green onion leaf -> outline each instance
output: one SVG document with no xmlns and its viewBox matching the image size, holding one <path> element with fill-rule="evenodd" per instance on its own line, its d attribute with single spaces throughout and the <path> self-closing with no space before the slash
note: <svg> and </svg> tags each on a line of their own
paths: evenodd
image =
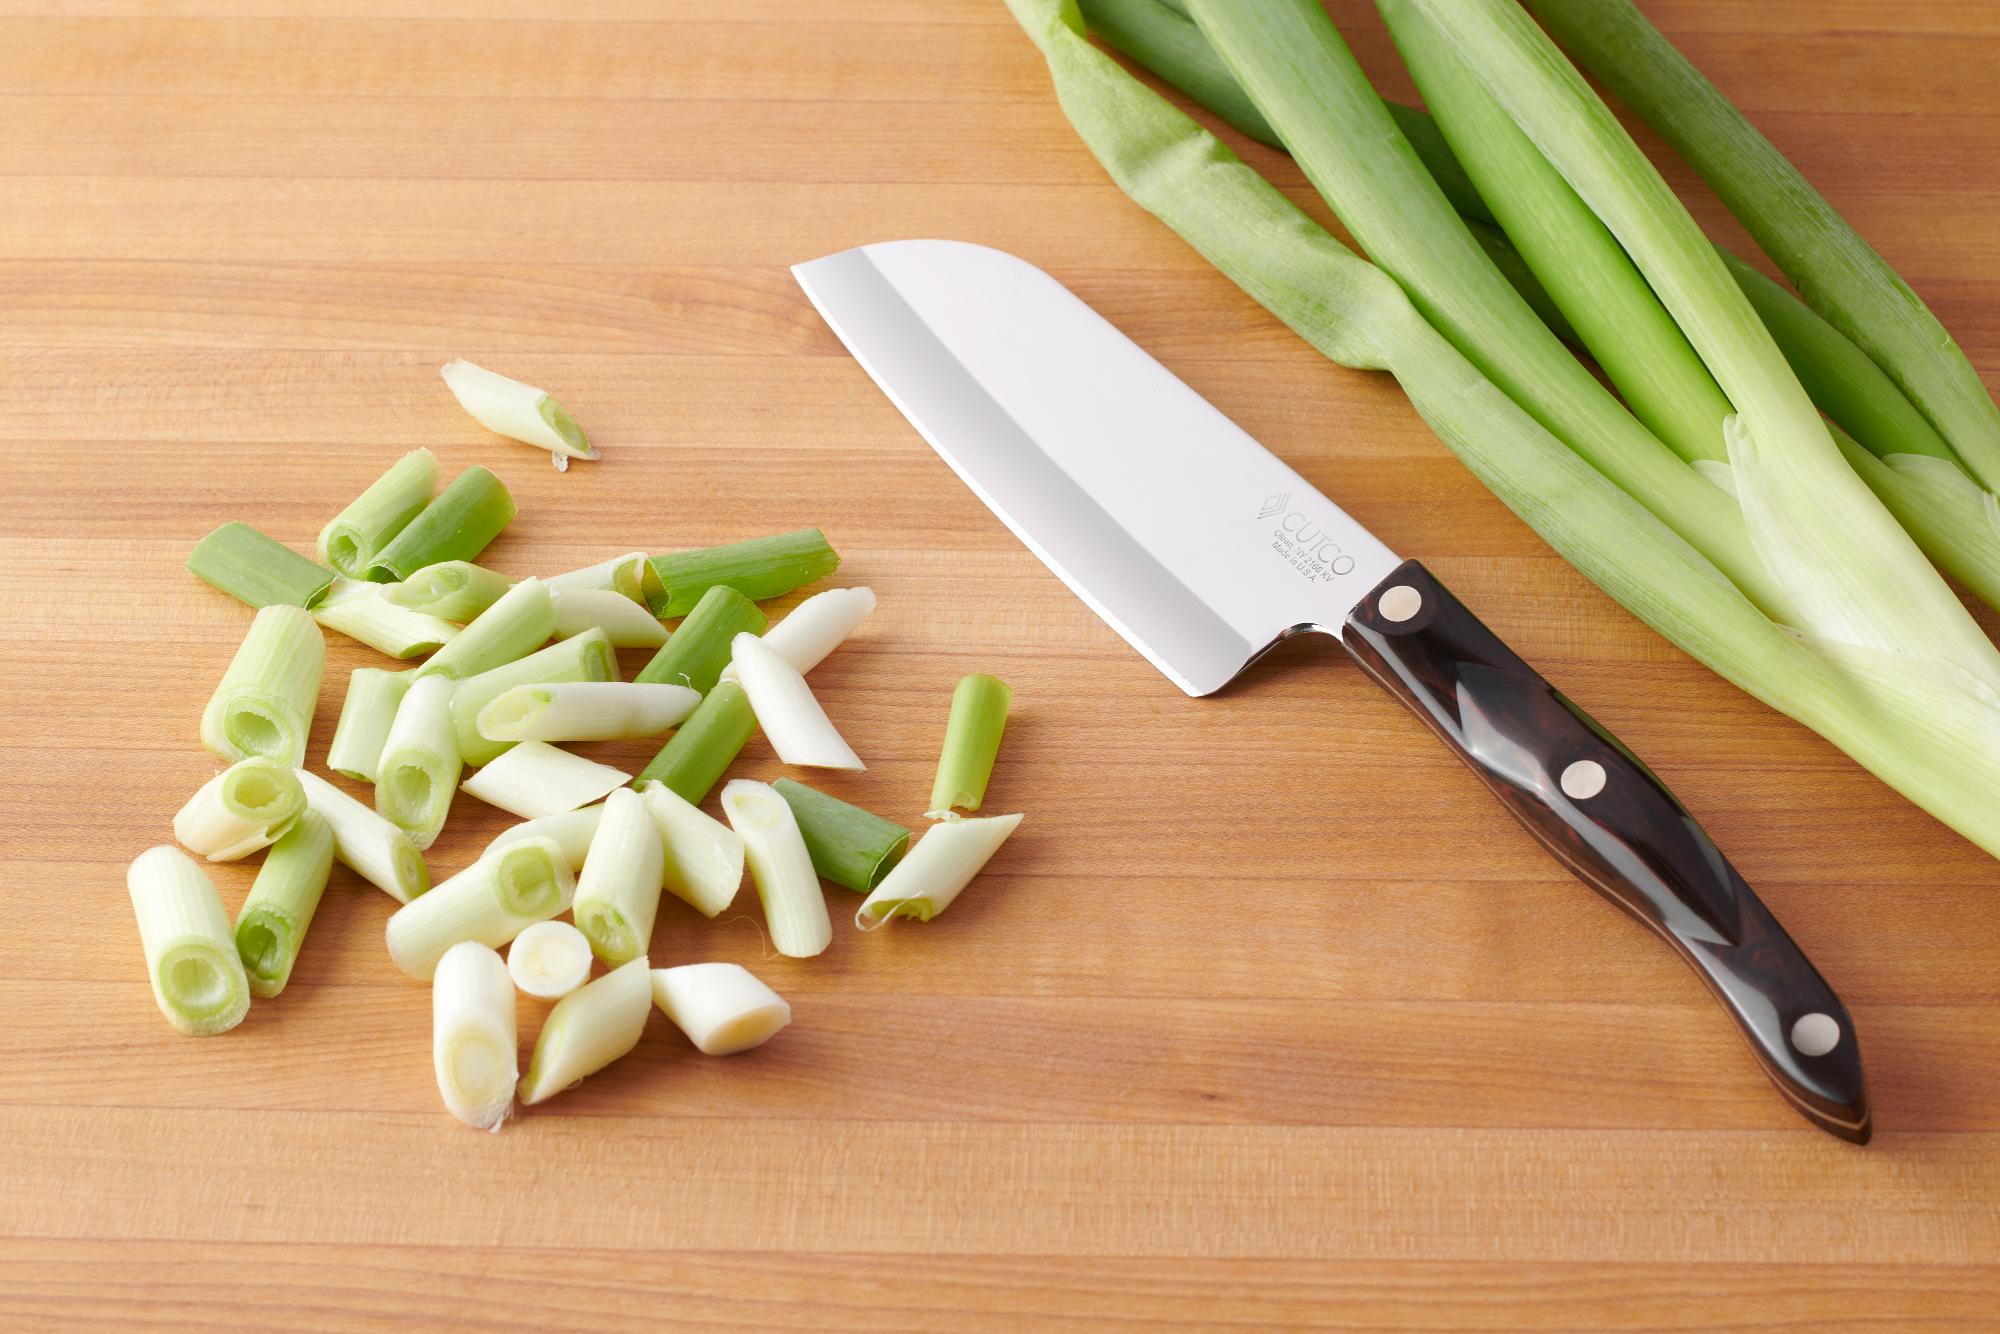
<svg viewBox="0 0 2000 1334">
<path fill-rule="evenodd" d="M 258 997 L 274 997 L 284 990 L 331 873 L 335 842 L 331 826 L 315 812 L 307 809 L 280 840 L 271 846 L 235 922 L 234 937 L 252 992 Z"/>
<path fill-rule="evenodd" d="M 933 818 L 943 818 L 953 810 L 976 811 L 980 808 L 998 751 L 1011 702 L 1011 688 L 995 677 L 974 673 L 961 678 L 954 689 L 946 732 L 927 813 Z"/>
<path fill-rule="evenodd" d="M 650 558 L 661 583 L 663 599 L 653 610 L 665 620 L 689 615 L 708 589 L 719 584 L 731 587 L 753 602 L 777 597 L 832 573 L 839 566 L 839 558 L 818 528 L 811 528 L 723 545 Z"/>
<path fill-rule="evenodd" d="M 426 448 L 405 454 L 331 521 L 318 536 L 319 557 L 343 575 L 361 580 L 380 552 L 426 508 L 436 487 L 438 470 L 436 457 Z"/>
<path fill-rule="evenodd" d="M 745 596 L 729 585 L 717 584 L 707 589 L 680 625 L 635 678 L 638 683 L 679 684 L 705 694 L 712 689 L 730 659 L 733 640 L 738 633 L 763 634 L 768 624 L 766 616 Z"/>
<path fill-rule="evenodd" d="M 187 558 L 187 568 L 203 581 L 256 609 L 275 604 L 311 608 L 335 581 L 333 572 L 313 562 L 247 524 L 232 521 L 217 528 L 198 543 Z"/>
<path fill-rule="evenodd" d="M 723 682 L 705 695 L 703 700 L 638 777 L 636 784 L 659 783 L 691 804 L 698 806 L 746 745 L 757 724 L 747 695 L 738 683 Z"/>
<path fill-rule="evenodd" d="M 816 872 L 822 878 L 864 895 L 873 889 L 906 852 L 912 831 L 856 806 L 784 777 L 771 785 L 792 810 Z"/>
<path fill-rule="evenodd" d="M 538 579 L 527 578 L 513 586 L 415 671 L 419 678 L 440 674 L 454 681 L 472 677 L 526 657 L 547 643 L 555 631 L 555 617 L 550 593 Z"/>
<path fill-rule="evenodd" d="M 465 470 L 377 554 L 365 573 L 369 580 L 386 583 L 403 579 L 428 566 L 450 561 L 473 561 L 505 528 L 516 514 L 515 502 L 505 486 L 491 471 L 476 465 Z"/>
</svg>

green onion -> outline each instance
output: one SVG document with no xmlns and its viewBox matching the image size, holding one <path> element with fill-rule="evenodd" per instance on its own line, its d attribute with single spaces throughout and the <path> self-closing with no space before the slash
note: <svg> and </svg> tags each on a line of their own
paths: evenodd
<svg viewBox="0 0 2000 1334">
<path fill-rule="evenodd" d="M 631 780 L 624 772 L 538 741 L 520 742 L 465 780 L 461 787 L 466 793 L 529 820 L 565 813 L 601 799 Z"/>
<path fill-rule="evenodd" d="M 187 558 L 187 568 L 203 581 L 256 609 L 275 604 L 311 608 L 333 583 L 334 573 L 313 562 L 247 524 L 233 521 L 216 528 L 198 543 Z"/>
<path fill-rule="evenodd" d="M 476 723 L 482 735 L 494 740 L 563 742 L 657 736 L 684 720 L 698 704 L 701 696 L 684 686 L 617 682 L 613 681 L 514 686 L 481 709 Z"/>
<path fill-rule="evenodd" d="M 361 580 L 382 550 L 427 507 L 436 488 L 438 469 L 436 457 L 426 448 L 406 453 L 331 521 L 319 534 L 317 546 L 320 559 L 347 577 Z"/>
<path fill-rule="evenodd" d="M 908 854 L 870 894 L 857 911 L 856 925 L 869 932 L 900 916 L 927 922 L 950 906 L 1020 824 L 1023 816 L 1016 814 L 995 817 L 945 820 L 928 828 Z"/>
<path fill-rule="evenodd" d="M 607 590 L 617 592 L 635 602 L 648 607 L 663 605 L 667 594 L 645 552 L 630 552 L 589 566 L 548 577 L 545 581 L 553 592 Z"/>
<path fill-rule="evenodd" d="M 1529 0 L 1536 14 L 1561 43 L 1689 162 L 1801 292 L 1809 305 L 1868 353 L 1932 423 L 1986 490 L 2000 489 L 2000 409 L 1963 353 L 1925 304 L 1776 148 L 1627 0 Z"/>
<path fill-rule="evenodd" d="M 859 628 L 872 612 L 877 602 L 872 590 L 864 587 L 831 589 L 812 596 L 799 603 L 780 623 L 762 635 L 763 641 L 802 674 L 809 673 Z M 735 680 L 733 666 L 723 667 L 720 680 Z M 750 626 L 740 628 L 755 633 Z"/>
<path fill-rule="evenodd" d="M 452 945 L 437 963 L 432 979 L 434 1073 L 444 1105 L 457 1119 L 477 1129 L 496 1131 L 511 1112 L 518 1078 L 518 1058 L 515 997 L 509 969 L 494 950 L 471 940 Z"/>
<path fill-rule="evenodd" d="M 558 845 L 566 862 L 573 872 L 580 872 L 603 811 L 602 803 L 555 815 L 526 821 L 507 828 L 489 842 L 482 855 L 521 839 L 543 837 L 551 839 Z"/>
<path fill-rule="evenodd" d="M 324 667 L 325 641 L 311 614 L 290 604 L 273 604 L 260 608 L 203 713 L 200 738 L 208 752 L 229 763 L 258 754 L 292 767 L 303 761 Z"/>
<path fill-rule="evenodd" d="M 250 1004 L 249 988 L 218 890 L 197 864 L 177 849 L 160 845 L 140 854 L 129 866 L 127 882 L 155 999 L 160 1011 L 177 1030 L 188 1035 L 210 1035 L 226 1031 L 241 1022 Z"/>
<path fill-rule="evenodd" d="M 674 633 L 635 678 L 637 682 L 680 684 L 705 694 L 713 688 L 729 661 L 733 640 L 738 633 L 762 634 L 769 622 L 755 604 L 731 586 L 717 584 L 707 589 Z"/>
<path fill-rule="evenodd" d="M 1065 113 L 1120 186 L 1330 359 L 1357 368 L 1391 370 L 1428 424 L 1470 470 L 1563 557 L 1648 625 L 1745 690 L 1818 731 L 1913 800 L 1990 852 L 2000 851 L 2000 731 L 1981 695 L 1987 688 L 1955 666 L 1842 645 L 1806 645 L 1773 625 L 1715 567 L 1530 418 L 1431 329 L 1393 279 L 1351 253 L 1206 132 L 1092 46 L 1066 21 L 1062 0 L 1007 0 L 1047 62 Z"/>
<path fill-rule="evenodd" d="M 779 778 L 771 785 L 792 811 L 816 872 L 823 879 L 864 894 L 872 890 L 906 852 L 912 831 L 863 809 L 786 778 Z"/>
<path fill-rule="evenodd" d="M 603 629 L 616 647 L 639 647 L 656 648 L 668 642 L 668 632 L 645 604 L 633 601 L 615 590 L 551 590 L 555 635 L 561 639 L 595 628 Z"/>
<path fill-rule="evenodd" d="M 505 965 L 515 987 L 524 994 L 543 1000 L 559 1000 L 588 982 L 594 956 L 588 938 L 572 924 L 558 920 L 548 920 L 527 926 L 510 945 Z"/>
<path fill-rule="evenodd" d="M 410 836 L 383 816 L 325 780 L 303 769 L 296 774 L 305 792 L 309 808 L 327 822 L 335 838 L 335 855 L 342 863 L 398 901 L 405 904 L 425 894 L 430 884 L 428 868 Z"/>
<path fill-rule="evenodd" d="M 452 722 L 459 752 L 466 764 L 486 764 L 515 743 L 491 740 L 478 731 L 477 716 L 486 705 L 515 686 L 580 681 L 613 681 L 618 673 L 616 657 L 606 636 L 600 631 L 592 631 L 555 644 L 510 663 L 461 681 L 452 699 Z"/>
<path fill-rule="evenodd" d="M 830 921 L 820 884 L 797 823 L 787 802 L 766 784 L 739 779 L 726 784 L 720 801 L 731 827 L 743 838 L 747 866 L 765 912 L 773 948 L 790 958 L 814 957 L 823 952 L 832 939 Z"/>
<path fill-rule="evenodd" d="M 663 601 L 653 609 L 664 619 L 687 616 L 709 588 L 719 584 L 730 586 L 754 602 L 774 598 L 832 573 L 838 567 L 839 558 L 818 528 L 808 528 L 767 537 L 650 558 L 663 590 Z"/>
<path fill-rule="evenodd" d="M 698 806 L 742 750 L 757 726 L 748 698 L 740 685 L 732 682 L 717 684 L 641 773 L 637 784 L 659 783 L 690 803 Z"/>
<path fill-rule="evenodd" d="M 499 600 L 513 586 L 513 581 L 491 570 L 467 561 L 448 561 L 420 568 L 400 583 L 385 586 L 384 597 L 395 605 L 459 624 L 469 623 Z"/>
<path fill-rule="evenodd" d="M 640 958 L 618 967 L 561 999 L 550 1013 L 537 1038 L 529 1068 L 517 1089 L 523 1106 L 543 1102 L 611 1064 L 638 1045 L 651 1005 L 651 983 L 646 959 Z"/>
<path fill-rule="evenodd" d="M 577 885 L 572 919 L 590 941 L 595 956 L 614 967 L 646 954 L 663 888 L 664 862 L 660 832 L 641 795 L 629 788 L 619 788 L 609 794 Z"/>
<path fill-rule="evenodd" d="M 396 911 L 389 919 L 384 934 L 392 961 L 410 977 L 430 981 L 438 963 L 452 945 L 469 940 L 496 949 L 512 941 L 528 924 L 555 917 L 569 907 L 575 890 L 575 878 L 552 839 L 525 839 L 500 848 Z"/>
<path fill-rule="evenodd" d="M 657 826 L 663 850 L 663 887 L 711 919 L 733 903 L 745 872 L 744 840 L 732 829 L 702 812 L 665 785 L 650 784 L 641 793 Z"/>
<path fill-rule="evenodd" d="M 718 1056 L 734 1054 L 762 1045 L 791 1021 L 790 1006 L 762 981 L 737 964 L 713 961 L 650 971 L 652 1001 L 704 1054 Z"/>
<path fill-rule="evenodd" d="M 413 678 L 412 673 L 359 667 L 352 672 L 326 762 L 328 769 L 359 782 L 375 783 L 382 753 L 397 711 Z"/>
<path fill-rule="evenodd" d="M 402 607 L 388 600 L 386 585 L 340 579 L 313 611 L 314 618 L 322 625 L 399 660 L 429 654 L 451 642 L 461 633 L 459 627 L 438 617 Z"/>
<path fill-rule="evenodd" d="M 989 675 L 976 673 L 963 676 L 954 689 L 945 736 L 927 812 L 932 818 L 942 818 L 952 810 L 977 811 L 981 805 L 1001 741 L 1013 693 L 1005 683 Z"/>
<path fill-rule="evenodd" d="M 756 635 L 743 633 L 733 640 L 731 664 L 761 729 L 784 764 L 856 771 L 866 767 L 829 719 L 798 669 Z"/>
<path fill-rule="evenodd" d="M 234 930 L 235 944 L 253 993 L 259 997 L 273 997 L 284 991 L 330 875 L 335 841 L 331 827 L 316 813 L 307 809 L 269 851 L 238 914 Z"/>
<path fill-rule="evenodd" d="M 1761 608 L 1790 619 L 1790 601 L 1752 546 L 1741 515 L 1727 495 L 1705 482 L 1637 421 L 1546 327 L 1486 257 L 1404 138 L 1317 0 L 1194 0 L 1190 7 L 1202 31 L 1281 135 L 1304 171 L 1373 260 L 1405 287 L 1420 311 L 1488 378 L 1548 429 L 1710 559 Z"/>
<path fill-rule="evenodd" d="M 516 584 L 416 671 L 419 678 L 440 674 L 452 680 L 466 679 L 519 660 L 545 645 L 554 633 L 555 621 L 550 594 L 540 581 L 529 577 Z"/>
<path fill-rule="evenodd" d="M 594 460 L 600 457 L 575 422 L 554 398 L 541 390 L 459 359 L 446 364 L 441 371 L 442 377 L 465 411 L 494 433 L 550 451 L 557 470 L 566 470 L 570 458 Z"/>
<path fill-rule="evenodd" d="M 515 502 L 505 486 L 491 471 L 476 465 L 465 470 L 378 554 L 367 570 L 366 578 L 378 582 L 391 582 L 405 578 L 428 566 L 451 561 L 473 561 L 505 528 L 516 513 Z"/>
<path fill-rule="evenodd" d="M 449 677 L 417 675 L 400 701 L 379 759 L 376 798 L 377 811 L 406 832 L 419 850 L 428 850 L 444 826 L 463 766 L 453 734 L 450 709 L 455 684 Z"/>
<path fill-rule="evenodd" d="M 213 862 L 235 860 L 278 841 L 305 808 L 305 794 L 290 768 L 260 756 L 242 759 L 208 781 L 184 805 L 172 821 L 176 838 L 186 847 Z"/>
</svg>

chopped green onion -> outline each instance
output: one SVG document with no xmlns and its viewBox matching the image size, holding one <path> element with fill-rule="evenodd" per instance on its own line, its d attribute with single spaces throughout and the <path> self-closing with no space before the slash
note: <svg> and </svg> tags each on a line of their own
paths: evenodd
<svg viewBox="0 0 2000 1334">
<path fill-rule="evenodd" d="M 651 1005 L 650 976 L 645 958 L 639 958 L 613 970 L 562 998 L 550 1013 L 539 1033 L 527 1073 L 518 1089 L 523 1106 L 541 1103 L 611 1064 L 638 1045 Z"/>
<path fill-rule="evenodd" d="M 313 616 L 320 624 L 399 660 L 429 654 L 449 643 L 461 633 L 459 627 L 441 618 L 399 606 L 387 598 L 385 585 L 341 579 L 314 610 Z"/>
<path fill-rule="evenodd" d="M 732 643 L 732 663 L 737 669 L 738 682 L 748 697 L 756 722 L 782 761 L 793 765 L 855 771 L 866 767 L 841 736 L 812 693 L 802 674 L 786 659 L 753 634 L 739 634 Z"/>
<path fill-rule="evenodd" d="M 208 781 L 187 801 L 173 819 L 174 835 L 184 846 L 214 862 L 235 860 L 277 841 L 305 808 L 304 791 L 290 768 L 258 755 L 237 762 Z"/>
<path fill-rule="evenodd" d="M 481 855 L 487 855 L 508 844 L 527 838 L 549 838 L 556 842 L 572 872 L 580 872 L 603 811 L 602 803 L 559 814 L 522 822 L 505 829 L 488 844 Z"/>
<path fill-rule="evenodd" d="M 430 885 L 429 872 L 421 853 L 406 832 L 344 791 L 307 770 L 296 771 L 306 795 L 308 807 L 328 823 L 334 835 L 336 859 L 404 905 L 425 894 Z"/>
<path fill-rule="evenodd" d="M 489 430 L 497 434 L 550 451 L 557 470 L 566 470 L 569 458 L 594 460 L 600 457 L 570 415 L 545 391 L 487 370 L 459 358 L 443 366 L 441 375 L 463 408 Z"/>
<path fill-rule="evenodd" d="M 394 582 L 432 565 L 456 560 L 473 561 L 505 528 L 517 512 L 512 496 L 497 476 L 478 465 L 466 469 L 377 555 L 367 571 L 367 578 L 377 582 Z"/>
<path fill-rule="evenodd" d="M 717 1056 L 735 1054 L 762 1045 L 791 1021 L 790 1006 L 764 983 L 738 964 L 712 961 L 650 971 L 652 1002 L 705 1054 Z"/>
<path fill-rule="evenodd" d="M 205 709 L 200 728 L 203 746 L 226 763 L 257 754 L 294 767 L 303 760 L 324 668 L 325 641 L 310 613 L 289 604 L 273 604 L 260 608 Z"/>
<path fill-rule="evenodd" d="M 588 982 L 594 956 L 588 938 L 572 924 L 558 920 L 538 922 L 524 929 L 509 946 L 506 967 L 515 987 L 524 994 L 543 1000 L 559 1000 Z"/>
<path fill-rule="evenodd" d="M 226 1031 L 242 1021 L 251 1001 L 248 983 L 218 891 L 199 865 L 175 848 L 162 845 L 142 853 L 129 865 L 127 882 L 155 999 L 160 1011 L 177 1030 L 188 1035 L 210 1035 Z"/>
<path fill-rule="evenodd" d="M 667 620 L 688 615 L 708 588 L 720 584 L 730 586 L 754 602 L 776 597 L 833 573 L 840 560 L 819 529 L 810 528 L 724 545 L 651 557 L 651 562 L 661 582 L 664 601 L 653 610 Z"/>
<path fill-rule="evenodd" d="M 732 828 L 742 837 L 749 871 L 763 905 L 774 948 L 788 957 L 812 957 L 824 952 L 831 939 L 830 921 L 817 875 L 790 806 L 767 784 L 739 779 L 726 784 L 720 802 Z"/>
<path fill-rule="evenodd" d="M 725 673 L 734 637 L 740 633 L 762 634 L 768 623 L 764 614 L 748 598 L 730 586 L 718 584 L 709 588 L 667 641 L 635 678 L 637 682 L 679 684 L 706 694 Z"/>
<path fill-rule="evenodd" d="M 589 566 L 548 577 L 545 582 L 553 592 L 605 590 L 614 591 L 648 608 L 665 604 L 666 593 L 645 552 L 630 552 Z"/>
<path fill-rule="evenodd" d="M 1691 164 L 1763 249 L 1793 281 L 1810 306 L 1866 351 L 1935 426 L 1964 464 L 1989 492 L 2000 488 L 2000 411 L 1976 370 L 1929 308 L 1783 155 L 1627 0 L 1530 0 L 1531 8 L 1559 41 Z"/>
<path fill-rule="evenodd" d="M 462 1122 L 477 1129 L 497 1131 L 512 1110 L 518 1075 L 518 1058 L 515 995 L 508 968 L 493 949 L 472 941 L 462 941 L 448 949 L 437 963 L 432 980 L 434 1073 L 445 1107 Z"/>
<path fill-rule="evenodd" d="M 284 990 L 331 873 L 335 841 L 331 826 L 310 809 L 304 811 L 282 838 L 272 845 L 238 914 L 234 931 L 235 943 L 253 993 L 259 997 L 277 996 Z"/>
<path fill-rule="evenodd" d="M 578 682 L 513 687 L 486 705 L 478 714 L 477 725 L 482 735 L 500 741 L 536 740 L 558 742 L 657 736 L 683 721 L 699 703 L 700 695 L 684 686 L 617 682 Z"/>
<path fill-rule="evenodd" d="M 539 741 L 520 742 L 462 783 L 464 792 L 529 820 L 560 814 L 599 800 L 631 780 L 628 774 Z"/>
<path fill-rule="evenodd" d="M 581 590 L 551 591 L 555 637 L 564 638 L 602 627 L 616 647 L 657 647 L 666 643 L 669 637 L 666 629 L 644 604 L 635 602 L 615 590 Z"/>
<path fill-rule="evenodd" d="M 271 605 L 313 606 L 333 583 L 335 573 L 313 562 L 247 524 L 233 521 L 216 528 L 198 543 L 187 558 L 187 568 L 203 581 L 256 609 Z"/>
<path fill-rule="evenodd" d="M 864 895 L 873 889 L 906 852 L 912 831 L 863 809 L 786 778 L 779 778 L 771 785 L 792 810 L 818 876 Z"/>
<path fill-rule="evenodd" d="M 610 792 L 579 879 L 573 906 L 573 920 L 590 941 L 594 954 L 609 966 L 619 965 L 646 954 L 663 886 L 664 867 L 661 835 L 642 797 L 628 787 Z"/>
<path fill-rule="evenodd" d="M 454 680 L 472 677 L 526 657 L 547 643 L 554 633 L 554 616 L 551 597 L 541 581 L 529 577 L 512 586 L 505 594 L 417 670 L 418 677 L 440 674 Z"/>
<path fill-rule="evenodd" d="M 515 743 L 487 739 L 477 728 L 478 714 L 488 703 L 515 686 L 524 685 L 617 680 L 617 659 L 607 637 L 601 631 L 593 631 L 559 642 L 516 661 L 461 681 L 453 697 L 452 712 L 454 730 L 459 752 L 467 764 L 487 764 Z"/>
<path fill-rule="evenodd" d="M 974 878 L 1018 826 L 1023 817 L 1015 814 L 995 817 L 945 820 L 928 828 L 908 854 L 873 891 L 858 909 L 855 924 L 864 931 L 874 930 L 898 915 L 926 922 L 945 910 Z"/>
<path fill-rule="evenodd" d="M 471 622 L 504 596 L 514 581 L 477 564 L 460 560 L 430 565 L 416 571 L 400 583 L 384 586 L 384 597 L 393 604 L 461 625 Z"/>
<path fill-rule="evenodd" d="M 660 783 L 691 804 L 699 805 L 742 750 L 757 727 L 747 694 L 738 683 L 724 682 L 705 694 L 701 703 L 639 775 L 638 784 Z"/>
<path fill-rule="evenodd" d="M 397 910 L 388 920 L 385 936 L 391 958 L 404 973 L 420 980 L 430 980 L 439 961 L 453 944 L 469 940 L 497 949 L 511 941 L 530 924 L 557 916 L 571 905 L 576 880 L 553 839 L 525 839 L 504 846 Z"/>
<path fill-rule="evenodd" d="M 375 799 L 378 812 L 406 831 L 419 851 L 429 849 L 444 826 L 463 767 L 451 726 L 450 705 L 456 683 L 446 676 L 419 676 L 410 685 L 399 705 L 379 760 Z"/>
<path fill-rule="evenodd" d="M 712 919 L 732 903 L 740 887 L 745 867 L 744 841 L 734 830 L 704 813 L 668 787 L 657 783 L 647 785 L 641 793 L 658 828 L 663 854 L 662 887 Z"/>
<path fill-rule="evenodd" d="M 980 808 L 1002 738 L 1011 702 L 1011 690 L 1005 683 L 989 675 L 975 673 L 964 676 L 954 689 L 946 732 L 927 813 L 933 818 L 941 818 L 953 810 L 975 811 Z"/>
<path fill-rule="evenodd" d="M 381 756 L 397 711 L 411 683 L 412 673 L 359 667 L 352 672 L 326 762 L 328 768 L 358 782 L 374 783 L 378 776 Z"/>
<path fill-rule="evenodd" d="M 877 603 L 871 589 L 863 587 L 830 589 L 805 599 L 774 627 L 761 636 L 766 644 L 789 662 L 802 674 L 808 674 L 865 622 Z M 724 667 L 719 679 L 735 680 L 733 665 Z M 756 634 L 751 626 L 738 627 Z"/>
<path fill-rule="evenodd" d="M 380 552 L 426 508 L 437 486 L 438 462 L 430 450 L 421 448 L 405 454 L 331 521 L 319 534 L 317 548 L 321 559 L 345 576 L 362 580 Z"/>
</svg>

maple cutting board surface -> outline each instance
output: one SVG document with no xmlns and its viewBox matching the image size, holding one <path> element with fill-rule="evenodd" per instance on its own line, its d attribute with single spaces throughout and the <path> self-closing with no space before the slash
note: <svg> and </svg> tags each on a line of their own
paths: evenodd
<svg viewBox="0 0 2000 1334">
<path fill-rule="evenodd" d="M 1065 1321 L 1636 1328 L 1991 1321 L 2000 1293 L 2000 868 L 1820 741 L 1695 666 L 1568 569 L 1443 450 L 1389 381 L 1327 364 L 1118 193 L 1061 118 L 1039 58 L 996 0 L 43 0 L 0 0 L 0 857 L 0 1322 L 360 1324 L 863 1324 L 926 1330 Z M 515 575 L 819 524 L 881 609 L 813 681 L 870 768 L 827 789 L 919 824 L 954 679 L 976 669 L 1008 679 L 1016 702 L 988 808 L 1026 812 L 1021 832 L 944 918 L 863 937 L 834 888 L 835 943 L 814 961 L 770 958 L 752 891 L 714 923 L 667 902 L 652 959 L 741 961 L 792 1001 L 795 1023 L 755 1054 L 704 1059 L 660 1016 L 623 1062 L 485 1136 L 444 1113 L 431 1076 L 429 997 L 384 955 L 389 899 L 338 867 L 288 990 L 220 1039 L 180 1038 L 153 1009 L 124 872 L 214 767 L 196 720 L 250 614 L 182 569 L 190 544 L 220 521 L 243 518 L 298 548 L 396 456 L 417 445 L 504 477 L 521 514 L 486 559 Z M 1290 645 L 1215 699 L 1187 700 L 1084 609 L 935 458 L 811 311 L 787 264 L 904 235 L 985 241 L 1046 267 L 1403 553 L 1420 556 L 1502 635 L 1658 769 L 1852 1006 L 1879 1127 L 1864 1151 L 1808 1127 L 1770 1087 L 1713 1001 L 1662 945 L 1560 870 L 1455 760 L 1325 640 Z M 1977 0 L 1645 0 L 1649 11 L 1918 288 L 1993 382 L 2000 361 L 2000 8 Z M 436 375 L 456 355 L 548 387 L 605 450 L 567 473 L 473 425 Z M 506 817 L 465 796 L 429 859 L 438 878 L 463 866 Z M 321 764 L 349 669 L 386 660 L 333 635 L 310 759 Z M 1334 11 L 1384 86 L 1408 91 L 1370 9 L 1340 0 Z M 1717 236 L 1748 244 L 1678 164 L 1669 173 Z M 1303 201 L 1297 170 L 1269 150 L 1244 151 Z M 255 861 L 215 869 L 233 912 Z M 734 772 L 785 772 L 759 740 Z M 635 767 L 651 746 L 585 748 Z"/>
</svg>

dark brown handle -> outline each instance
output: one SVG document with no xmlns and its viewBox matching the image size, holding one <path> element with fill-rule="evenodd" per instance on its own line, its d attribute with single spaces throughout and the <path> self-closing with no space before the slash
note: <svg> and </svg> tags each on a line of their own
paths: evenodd
<svg viewBox="0 0 2000 1334">
<path fill-rule="evenodd" d="M 1581 879 L 1660 934 L 1697 970 L 1731 1014 L 1770 1078 L 1806 1117 L 1841 1138 L 1865 1144 L 1871 1131 L 1855 1029 L 1841 1001 L 1688 812 L 1636 757 L 1510 650 L 1416 561 L 1401 565 L 1356 607 L 1342 628 L 1342 641 L 1361 666 L 1415 712 L 1479 775 L 1514 816 Z"/>
</svg>

